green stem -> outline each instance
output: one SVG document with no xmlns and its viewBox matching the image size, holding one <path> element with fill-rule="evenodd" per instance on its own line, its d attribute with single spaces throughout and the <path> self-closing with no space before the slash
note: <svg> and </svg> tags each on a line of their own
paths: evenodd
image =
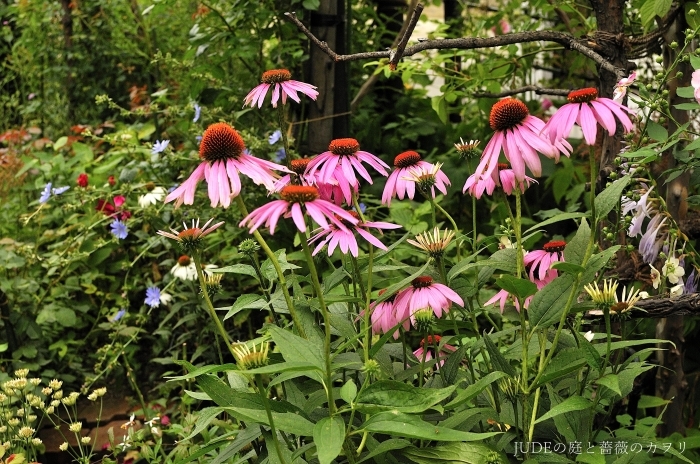
<svg viewBox="0 0 700 464">
<path fill-rule="evenodd" d="M 324 322 L 325 335 L 324 344 L 324 353 L 326 372 L 326 385 L 329 409 L 329 415 L 333 416 L 335 412 L 335 405 L 333 395 L 331 355 L 331 331 L 330 316 L 325 303 L 323 290 L 322 290 L 313 258 L 312 254 L 307 242 L 306 237 L 302 236 L 300 240 L 304 251 L 311 276 L 312 284 L 318 300 Z"/>
<path fill-rule="evenodd" d="M 201 258 L 199 252 L 194 252 L 193 256 L 201 289 L 205 302 L 205 306 L 208 311 L 210 316 L 214 321 L 218 331 L 227 347 L 231 355 L 235 357 L 233 349 L 232 342 L 221 321 L 217 314 L 209 296 L 201 264 Z"/>
<path fill-rule="evenodd" d="M 611 337 L 612 339 L 611 330 L 611 321 L 610 308 L 606 307 L 604 310 L 604 315 L 606 330 L 607 337 L 606 354 L 600 373 L 601 378 L 603 376 L 608 365 L 612 363 L 610 362 L 611 350 Z"/>
<path fill-rule="evenodd" d="M 264 284 L 264 278 L 261 271 L 258 259 L 254 251 L 249 257 L 255 271 L 260 284 L 261 289 L 268 304 L 274 323 L 278 326 L 280 326 L 279 320 L 271 301 L 271 297 L 267 289 Z"/>
<path fill-rule="evenodd" d="M 267 392 L 263 384 L 261 374 L 255 374 L 255 381 L 264 406 L 266 411 L 274 444 L 280 461 L 283 464 L 288 464 L 282 452 L 281 445 L 279 441 L 271 410 L 267 396 Z"/>
<path fill-rule="evenodd" d="M 364 360 L 366 363 L 369 359 L 369 354 L 372 337 L 372 331 L 370 319 L 371 291 L 372 293 L 372 272 L 374 252 L 374 246 L 369 243 L 369 257 L 367 275 L 367 284 L 365 305 L 364 312 L 364 334 L 365 338 L 363 346 L 364 356 Z"/>
<path fill-rule="evenodd" d="M 278 123 L 279 122 L 285 153 L 285 162 L 288 168 L 291 170 L 291 163 L 292 157 L 289 148 L 289 144 L 287 136 L 285 124 L 284 107 L 285 105 L 281 104 L 277 106 Z"/>
<path fill-rule="evenodd" d="M 277 257 L 272 251 L 260 233 L 256 230 L 253 235 L 270 260 L 276 272 L 279 284 L 282 290 L 287 306 L 295 327 L 297 331 L 302 338 L 307 338 L 304 330 L 288 290 L 286 280 Z M 243 201 L 239 195 L 235 199 L 240 211 L 244 217 L 248 215 L 248 212 Z"/>
</svg>

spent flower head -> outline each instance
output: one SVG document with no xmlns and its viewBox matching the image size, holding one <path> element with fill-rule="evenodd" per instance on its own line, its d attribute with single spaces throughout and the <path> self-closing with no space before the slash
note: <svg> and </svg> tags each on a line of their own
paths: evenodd
<svg viewBox="0 0 700 464">
<path fill-rule="evenodd" d="M 604 309 L 609 309 L 616 301 L 616 290 L 618 286 L 618 282 L 611 279 L 607 279 L 603 281 L 603 289 L 599 287 L 597 282 L 584 286 L 585 291 L 586 291 L 597 306 Z"/>
<path fill-rule="evenodd" d="M 237 363 L 242 370 L 249 370 L 264 366 L 268 364 L 269 342 L 264 342 L 259 345 L 253 344 L 252 351 L 246 343 L 239 343 L 233 346 L 232 349 Z"/>
<path fill-rule="evenodd" d="M 196 220 L 192 219 L 192 227 L 188 228 L 187 224 L 183 223 L 184 229 L 180 232 L 171 228 L 171 232 L 162 231 L 158 231 L 157 234 L 177 241 L 185 252 L 190 253 L 198 251 L 201 246 L 203 238 L 224 224 L 223 220 L 209 227 L 209 224 L 213 221 L 213 217 L 200 228 L 199 225 L 199 219 Z"/>
<path fill-rule="evenodd" d="M 469 142 L 465 142 L 460 136 L 460 143 L 455 143 L 454 145 L 461 158 L 472 158 L 480 155 L 480 151 L 478 149 L 480 142 L 479 140 L 469 140 Z"/>
<path fill-rule="evenodd" d="M 211 274 L 206 272 L 204 275 L 205 288 L 210 299 L 223 290 L 221 283 L 222 278 L 224 274 L 218 273 Z M 200 293 L 204 294 L 203 293 L 203 289 L 200 288 Z"/>
<path fill-rule="evenodd" d="M 441 257 L 452 240 L 455 236 L 455 232 L 447 229 L 442 231 L 436 226 L 431 233 L 431 231 L 427 231 L 422 234 L 416 235 L 415 240 L 408 239 L 407 242 L 426 252 L 431 258 L 436 259 Z"/>
</svg>

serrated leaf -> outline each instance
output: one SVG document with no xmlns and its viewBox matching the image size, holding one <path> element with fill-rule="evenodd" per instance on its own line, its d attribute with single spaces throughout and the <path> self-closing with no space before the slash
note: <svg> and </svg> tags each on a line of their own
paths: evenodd
<svg viewBox="0 0 700 464">
<path fill-rule="evenodd" d="M 251 265 L 243 264 L 237 264 L 233 265 L 227 266 L 226 267 L 211 269 L 207 272 L 218 273 L 234 273 L 248 275 L 252 277 L 257 279 L 257 274 L 255 270 Z"/>
<path fill-rule="evenodd" d="M 528 310 L 531 325 L 533 329 L 537 328 L 542 329 L 550 326 L 557 322 L 561 319 L 561 314 L 565 309 L 567 300 L 571 292 L 576 290 L 572 288 L 576 277 L 569 274 L 565 274 L 556 278 L 536 293 L 529 305 Z"/>
<path fill-rule="evenodd" d="M 319 371 L 323 371 L 326 366 L 321 356 L 322 350 L 322 346 L 314 346 L 311 340 L 304 339 L 288 331 L 275 326 L 269 326 L 268 331 L 285 360 L 289 362 L 306 362 L 311 364 L 316 367 Z M 312 378 L 320 379 L 317 372 Z"/>
</svg>

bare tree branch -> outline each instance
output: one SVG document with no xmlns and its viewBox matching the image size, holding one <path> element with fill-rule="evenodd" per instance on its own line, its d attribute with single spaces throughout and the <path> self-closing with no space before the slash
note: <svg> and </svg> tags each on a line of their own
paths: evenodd
<svg viewBox="0 0 700 464">
<path fill-rule="evenodd" d="M 467 50 L 471 49 L 492 48 L 513 44 L 546 41 L 560 44 L 585 56 L 597 63 L 599 67 L 615 74 L 620 78 L 625 76 L 626 71 L 614 65 L 592 49 L 596 44 L 590 39 L 583 39 L 592 46 L 586 45 L 580 40 L 569 34 L 553 31 L 529 31 L 502 35 L 494 37 L 482 38 L 466 38 L 426 40 L 410 46 L 405 49 L 402 56 L 410 56 L 428 50 L 460 49 Z M 317 46 L 335 61 L 352 61 L 387 58 L 392 59 L 392 50 L 382 51 L 366 52 L 344 55 L 337 54 L 324 42 L 315 37 L 291 11 L 284 14 Z"/>
<path fill-rule="evenodd" d="M 635 303 L 635 307 L 629 314 L 633 319 L 648 318 L 662 318 L 672 316 L 700 316 L 700 293 L 694 293 L 671 298 L 667 296 L 656 296 L 641 300 Z"/>
<path fill-rule="evenodd" d="M 480 98 L 501 98 L 528 92 L 534 92 L 539 95 L 569 96 L 568 95 L 572 90 L 560 89 L 548 89 L 533 85 L 527 85 L 519 88 L 508 90 L 498 93 L 492 93 L 480 92 L 474 93 L 474 96 Z"/>
<path fill-rule="evenodd" d="M 392 57 L 391 55 L 389 66 L 392 71 L 396 70 L 396 66 L 402 57 L 409 39 L 413 32 L 417 24 L 424 7 L 422 3 L 418 3 L 415 7 L 410 20 L 406 29 L 398 44 L 397 48 Z"/>
</svg>

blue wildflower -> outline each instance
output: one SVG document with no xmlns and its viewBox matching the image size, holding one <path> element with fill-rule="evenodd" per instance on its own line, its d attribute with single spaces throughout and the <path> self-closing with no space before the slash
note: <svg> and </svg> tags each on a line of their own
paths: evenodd
<svg viewBox="0 0 700 464">
<path fill-rule="evenodd" d="M 69 186 L 65 186 L 63 187 L 53 188 L 52 190 L 52 194 L 55 195 L 59 195 L 70 189 L 70 187 Z"/>
<path fill-rule="evenodd" d="M 278 162 L 282 162 L 286 157 L 286 153 L 284 148 L 281 148 L 277 150 L 275 154 L 275 160 Z"/>
<path fill-rule="evenodd" d="M 41 196 L 39 200 L 40 203 L 46 203 L 49 199 L 51 195 L 51 193 L 52 183 L 50 182 L 45 185 L 45 186 L 41 194 Z"/>
<path fill-rule="evenodd" d="M 119 220 L 114 220 L 110 225 L 111 233 L 119 239 L 126 239 L 128 235 L 128 229 L 125 223 Z"/>
<path fill-rule="evenodd" d="M 198 144 L 200 144 L 202 140 L 203 137 L 200 135 L 201 136 L 197 136 L 195 137 Z"/>
<path fill-rule="evenodd" d="M 160 301 L 161 293 L 159 288 L 154 286 L 147 288 L 146 293 L 145 304 L 149 305 L 151 308 L 155 308 L 160 305 Z"/>
<path fill-rule="evenodd" d="M 696 271 L 694 267 L 693 269 L 689 276 L 688 276 L 683 289 L 683 294 L 692 294 L 697 293 L 697 280 Z"/>
<path fill-rule="evenodd" d="M 153 154 L 157 154 L 162 152 L 166 150 L 166 149 L 169 144 L 169 140 L 165 140 L 161 141 L 156 140 L 156 141 L 153 146 L 151 152 Z"/>
<path fill-rule="evenodd" d="M 282 134 L 280 130 L 277 130 L 271 134 L 268 139 L 268 144 L 273 145 L 279 141 L 282 137 Z"/>
<path fill-rule="evenodd" d="M 193 120 L 193 122 L 197 122 L 199 120 L 201 113 L 201 108 L 199 105 L 195 103 L 194 106 L 195 114 Z"/>
<path fill-rule="evenodd" d="M 110 319 L 110 322 L 116 322 L 120 320 L 126 313 L 126 310 L 122 308 Z"/>
<path fill-rule="evenodd" d="M 366 212 L 367 206 L 363 203 L 359 203 L 360 212 L 364 214 Z"/>
</svg>

